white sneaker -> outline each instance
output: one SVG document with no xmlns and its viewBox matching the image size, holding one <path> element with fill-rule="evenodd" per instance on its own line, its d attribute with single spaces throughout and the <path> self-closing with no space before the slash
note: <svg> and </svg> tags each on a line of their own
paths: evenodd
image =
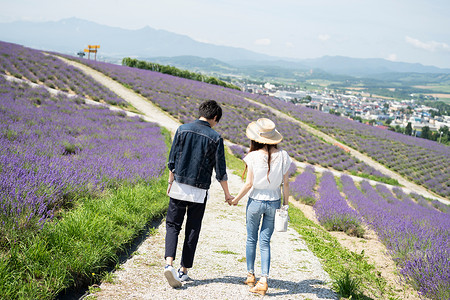
<svg viewBox="0 0 450 300">
<path fill-rule="evenodd" d="M 169 265 L 167 265 L 164 270 L 164 274 L 170 286 L 174 288 L 177 288 L 182 286 L 182 284 L 179 278 L 177 273 L 173 267 Z"/>
<path fill-rule="evenodd" d="M 181 272 L 181 268 L 179 268 L 178 271 L 178 278 L 179 278 L 181 282 L 183 282 L 189 279 L 188 275 L 182 271 Z"/>
</svg>

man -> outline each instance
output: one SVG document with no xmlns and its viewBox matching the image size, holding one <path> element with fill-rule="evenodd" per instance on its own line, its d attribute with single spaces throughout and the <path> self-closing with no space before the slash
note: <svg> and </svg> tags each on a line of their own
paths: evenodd
<svg viewBox="0 0 450 300">
<path fill-rule="evenodd" d="M 229 202 L 233 199 L 228 189 L 225 157 L 223 140 L 218 132 L 212 129 L 219 121 L 222 115 L 222 110 L 215 100 L 209 100 L 199 105 L 199 119 L 191 123 L 181 125 L 176 131 L 168 159 L 169 177 L 167 193 L 170 198 L 166 221 L 165 257 L 166 263 L 164 274 L 170 285 L 174 288 L 180 287 L 183 281 L 188 279 L 187 272 L 192 266 L 208 195 L 213 169 L 215 169 L 216 178 L 220 183 L 225 195 L 225 201 Z M 178 272 L 172 267 L 176 254 L 179 233 L 186 213 L 187 213 L 185 236 L 180 265 Z"/>
</svg>

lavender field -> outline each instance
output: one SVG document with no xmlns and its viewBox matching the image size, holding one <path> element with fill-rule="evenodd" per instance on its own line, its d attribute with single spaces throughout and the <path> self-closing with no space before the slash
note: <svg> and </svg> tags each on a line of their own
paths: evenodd
<svg viewBox="0 0 450 300">
<path fill-rule="evenodd" d="M 98 195 L 123 185 L 149 182 L 161 176 L 165 168 L 167 148 L 160 127 L 137 118 L 126 117 L 124 113 L 111 111 L 103 107 L 87 105 L 82 97 L 125 107 L 124 101 L 76 69 L 66 65 L 56 58 L 28 48 L 0 42 L 0 73 L 28 80 L 79 96 L 52 95 L 42 88 L 32 88 L 25 84 L 12 83 L 0 75 L 0 231 L 0 249 L 10 243 L 9 232 L 22 230 L 39 231 L 49 221 L 57 219 L 59 210 L 74 207 L 79 199 L 87 195 Z M 320 223 L 329 230 L 340 230 L 352 235 L 363 236 L 365 226 L 374 230 L 397 263 L 401 276 L 423 295 L 432 299 L 449 299 L 450 281 L 450 222 L 448 206 L 430 202 L 416 194 L 406 195 L 400 188 L 394 188 L 392 192 L 383 185 L 371 186 L 367 181 L 356 185 L 348 175 L 336 180 L 331 172 L 326 172 L 318 179 L 312 165 L 292 181 L 291 186 L 293 196 L 312 205 Z M 224 116 L 216 129 L 226 138 L 237 144 L 248 146 L 245 129 L 248 123 L 263 116 L 273 119 L 284 136 L 281 147 L 297 160 L 338 170 L 374 175 L 381 179 L 383 175 L 364 163 L 353 158 L 340 148 L 326 143 L 308 133 L 295 123 L 278 117 L 268 110 L 245 100 L 254 96 L 207 84 L 157 73 L 104 63 L 83 61 L 139 93 L 182 122 L 188 122 L 197 118 L 196 112 L 199 103 L 207 99 L 217 99 L 224 108 Z M 423 185 L 447 197 L 449 184 L 448 148 L 429 141 L 405 138 L 358 123 L 283 103 L 265 97 L 258 99 L 315 126 L 351 146 L 387 164 L 392 163 L 391 168 L 408 177 L 414 177 Z M 238 157 L 245 154 L 241 146 L 231 148 Z"/>
<path fill-rule="evenodd" d="M 314 210 L 319 221 L 326 229 L 334 231 L 344 231 L 351 235 L 357 235 L 361 227 L 367 226 L 376 232 L 380 240 L 388 249 L 389 253 L 396 263 L 402 280 L 410 284 L 422 295 L 431 299 L 448 299 L 450 295 L 450 216 L 442 206 L 437 207 L 415 194 L 407 195 L 399 188 L 393 188 L 392 193 L 385 185 L 379 184 L 374 188 L 366 180 L 357 185 L 347 174 L 341 177 L 343 197 L 332 174 L 324 173 L 316 186 L 316 176 L 309 167 L 290 184 L 294 197 L 303 201 L 304 198 L 316 197 L 317 201 L 314 205 Z M 364 232 L 360 231 L 359 236 Z M 347 202 L 353 207 L 349 207 Z"/>
<path fill-rule="evenodd" d="M 358 174 L 372 175 L 376 178 L 386 178 L 385 175 L 364 163 L 352 157 L 339 147 L 326 143 L 312 135 L 297 124 L 286 120 L 277 116 L 272 112 L 246 100 L 243 93 L 237 93 L 230 89 L 214 86 L 206 83 L 179 78 L 155 72 L 105 63 L 76 59 L 103 73 L 139 93 L 182 122 L 188 122 L 197 118 L 196 114 L 199 103 L 207 99 L 214 99 L 220 102 L 224 109 L 224 117 L 216 128 L 224 138 L 241 145 L 248 146 L 249 142 L 245 135 L 245 129 L 248 123 L 261 117 L 268 117 L 274 120 L 284 137 L 282 147 L 293 157 L 299 161 L 303 161 L 343 171 L 352 171 Z"/>
<path fill-rule="evenodd" d="M 387 167 L 414 182 L 425 187 L 442 196 L 450 198 L 450 147 L 428 140 L 409 136 L 360 123 L 341 117 L 285 102 L 272 98 L 248 94 L 247 97 L 276 108 L 302 121 L 311 125 L 351 147 L 366 154 Z"/>
<path fill-rule="evenodd" d="M 295 177 L 294 181 L 290 183 L 290 190 L 291 194 L 295 199 L 307 204 L 312 205 L 316 203 L 317 198 L 315 194 L 314 188 L 316 184 L 317 178 L 314 168 L 311 166 L 307 166 L 303 172 L 299 175 Z"/>
<path fill-rule="evenodd" d="M 143 122 L 138 118 L 127 118 L 124 113 L 113 112 L 103 107 L 85 105 L 83 98 L 70 98 L 63 96 L 52 96 L 43 88 L 32 88 L 28 85 L 9 82 L 0 75 L 0 183 L 0 218 L 3 229 L 22 229 L 42 224 L 54 217 L 55 212 L 86 194 L 100 193 L 104 188 L 142 181 L 148 182 L 160 176 L 164 170 L 167 149 L 159 127 L 154 124 Z"/>
<path fill-rule="evenodd" d="M 325 172 L 322 176 L 318 190 L 319 197 L 317 201 L 314 205 L 314 210 L 320 224 L 330 231 L 342 231 L 350 235 L 354 235 L 358 237 L 362 237 L 364 233 L 364 229 L 362 227 L 362 219 L 359 213 L 349 206 L 337 187 L 335 179 L 331 172 Z"/>
<path fill-rule="evenodd" d="M 24 79 L 69 93 L 97 101 L 120 106 L 127 106 L 126 102 L 108 89 L 83 73 L 79 70 L 64 63 L 60 60 L 50 55 L 47 55 L 40 51 L 13 44 L 0 41 L 0 73 L 7 75 L 13 76 L 20 79 Z"/>
</svg>

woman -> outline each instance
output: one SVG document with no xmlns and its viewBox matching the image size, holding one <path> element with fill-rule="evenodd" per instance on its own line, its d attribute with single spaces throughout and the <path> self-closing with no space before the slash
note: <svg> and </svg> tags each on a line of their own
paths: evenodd
<svg viewBox="0 0 450 300">
<path fill-rule="evenodd" d="M 246 164 L 246 170 L 248 169 L 247 177 L 244 185 L 231 203 L 235 205 L 251 190 L 247 204 L 246 213 L 247 234 L 246 249 L 246 257 L 248 274 L 245 283 L 251 287 L 250 291 L 254 293 L 265 295 L 268 289 L 267 278 L 269 276 L 270 260 L 270 241 L 274 228 L 274 222 L 275 212 L 281 205 L 281 196 L 280 185 L 283 184 L 283 201 L 284 209 L 288 208 L 289 189 L 288 172 L 289 167 L 292 161 L 286 151 L 277 149 L 277 145 L 282 139 L 281 134 L 276 130 L 275 125 L 272 121 L 266 118 L 262 118 L 249 124 L 246 131 L 246 135 L 251 141 L 250 151 L 243 159 Z M 254 271 L 256 247 L 259 229 L 261 260 L 261 277 L 255 286 L 255 276 Z M 262 223 L 260 228 L 261 218 Z"/>
</svg>

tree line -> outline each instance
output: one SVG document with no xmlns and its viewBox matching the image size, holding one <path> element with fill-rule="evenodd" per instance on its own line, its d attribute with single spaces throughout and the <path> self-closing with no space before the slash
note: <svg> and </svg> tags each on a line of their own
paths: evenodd
<svg viewBox="0 0 450 300">
<path fill-rule="evenodd" d="M 168 65 L 163 65 L 155 63 L 125 57 L 122 61 L 122 65 L 130 67 L 142 69 L 149 70 L 166 74 L 183 78 L 199 81 L 211 84 L 233 89 L 240 90 L 239 87 L 221 80 L 217 78 L 211 76 L 207 76 L 202 74 L 176 68 L 176 67 Z"/>
</svg>

